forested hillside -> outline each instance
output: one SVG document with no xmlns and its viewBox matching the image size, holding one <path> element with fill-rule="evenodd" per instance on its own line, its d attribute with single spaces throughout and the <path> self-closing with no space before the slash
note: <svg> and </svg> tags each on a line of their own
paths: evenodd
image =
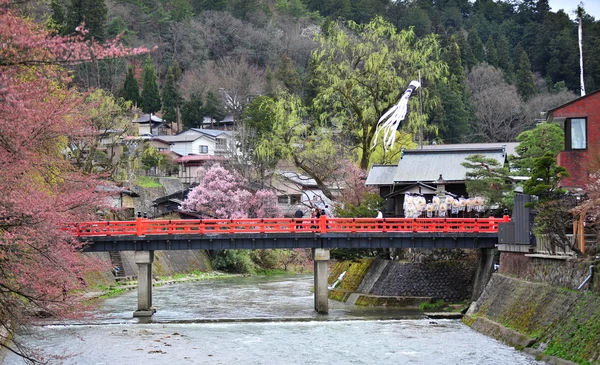
<svg viewBox="0 0 600 365">
<path fill-rule="evenodd" d="M 370 150 L 374 125 L 381 114 L 395 102 L 410 80 L 421 78 L 422 84 L 418 97 L 411 99 L 408 119 L 402 127 L 398 144 L 409 147 L 414 143 L 499 142 L 514 141 L 518 134 L 533 127 L 542 112 L 579 96 L 579 73 L 578 22 L 562 11 L 551 13 L 547 0 L 494 1 L 490 0 L 424 0 L 402 1 L 376 0 L 121 0 L 53 0 L 50 9 L 37 8 L 28 10 L 60 34 L 69 34 L 83 20 L 89 29 L 88 37 L 110 39 L 120 34 L 125 45 L 155 47 L 150 57 L 136 60 L 108 60 L 79 65 L 74 73 L 77 84 L 83 87 L 100 87 L 135 103 L 145 112 L 159 113 L 170 122 L 181 121 L 186 127 L 198 127 L 204 115 L 219 120 L 229 113 L 238 121 L 237 127 L 244 130 L 241 145 L 250 146 L 247 158 L 266 168 L 281 157 L 288 157 L 311 176 L 318 175 L 315 159 L 334 153 L 358 162 L 364 169 L 371 163 L 395 163 L 398 151 Z M 585 84 L 588 93 L 600 87 L 600 22 L 583 12 Z M 319 142 L 310 148 L 317 156 L 307 157 L 290 145 L 295 137 Z M 304 121 L 304 128 L 287 127 L 294 133 L 279 136 L 275 126 L 295 118 Z M 327 141 L 332 135 L 339 142 L 331 147 Z M 260 144 L 266 140 L 273 145 Z"/>
</svg>

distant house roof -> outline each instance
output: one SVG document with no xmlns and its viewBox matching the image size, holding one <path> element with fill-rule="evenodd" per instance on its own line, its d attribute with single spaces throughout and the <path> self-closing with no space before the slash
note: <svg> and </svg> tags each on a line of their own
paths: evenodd
<svg viewBox="0 0 600 365">
<path fill-rule="evenodd" d="M 204 136 L 215 139 L 223 134 L 231 135 L 231 132 L 221 130 L 203 129 L 193 128 L 182 132 L 176 135 L 164 136 L 158 136 L 153 139 L 167 143 L 192 142 Z"/>
<path fill-rule="evenodd" d="M 501 147 L 497 148 L 487 148 L 479 149 L 475 148 L 455 149 L 408 150 L 404 151 L 394 176 L 394 182 L 400 182 L 405 183 L 434 181 L 438 179 L 441 173 L 445 181 L 452 182 L 457 182 L 464 181 L 466 176 L 467 168 L 461 165 L 467 157 L 478 154 L 485 156 L 483 157 L 494 159 L 502 165 L 506 162 L 506 152 L 504 148 Z"/>
<path fill-rule="evenodd" d="M 277 174 L 295 183 L 304 187 L 317 187 L 317 183 L 314 179 L 304 175 L 295 172 L 289 171 L 282 171 Z"/>
<path fill-rule="evenodd" d="M 150 123 L 151 120 L 154 123 L 162 123 L 163 121 L 163 119 L 153 114 L 144 114 L 138 118 L 133 122 L 138 123 Z"/>
<path fill-rule="evenodd" d="M 211 161 L 221 161 L 226 159 L 222 156 L 211 155 L 207 155 L 203 154 L 204 155 L 190 155 L 178 157 L 175 161 L 178 163 L 189 164 L 200 162 Z"/>
</svg>

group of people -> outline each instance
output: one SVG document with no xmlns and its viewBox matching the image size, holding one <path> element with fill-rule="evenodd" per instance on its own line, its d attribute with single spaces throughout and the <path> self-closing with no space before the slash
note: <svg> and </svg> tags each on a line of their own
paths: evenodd
<svg viewBox="0 0 600 365">
<path fill-rule="evenodd" d="M 319 218 L 322 216 L 333 217 L 333 215 L 328 205 L 325 205 L 324 208 L 314 207 L 316 208 L 311 209 L 310 214 L 310 218 Z M 303 218 L 304 216 L 304 212 L 302 208 L 302 206 L 298 206 L 294 216 L 296 218 Z"/>
</svg>

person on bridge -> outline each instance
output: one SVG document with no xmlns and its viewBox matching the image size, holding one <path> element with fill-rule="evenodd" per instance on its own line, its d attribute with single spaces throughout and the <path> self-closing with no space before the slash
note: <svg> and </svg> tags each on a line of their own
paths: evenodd
<svg viewBox="0 0 600 365">
<path fill-rule="evenodd" d="M 304 213 L 301 206 L 299 204 L 294 215 L 295 218 L 303 218 L 304 214 Z M 302 219 L 296 219 L 296 223 L 298 223 L 301 225 L 296 225 L 296 229 L 301 229 L 302 227 L 301 222 L 302 224 Z"/>
</svg>

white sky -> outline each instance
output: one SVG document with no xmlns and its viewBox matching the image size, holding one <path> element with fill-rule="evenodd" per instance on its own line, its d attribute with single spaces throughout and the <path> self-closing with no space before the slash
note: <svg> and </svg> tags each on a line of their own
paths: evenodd
<svg viewBox="0 0 600 365">
<path fill-rule="evenodd" d="M 575 17 L 574 12 L 581 1 L 583 3 L 583 7 L 586 13 L 594 17 L 596 21 L 600 21 L 600 0 L 549 0 L 550 9 L 554 12 L 558 12 L 558 10 L 563 9 L 567 15 L 573 18 Z"/>
</svg>

